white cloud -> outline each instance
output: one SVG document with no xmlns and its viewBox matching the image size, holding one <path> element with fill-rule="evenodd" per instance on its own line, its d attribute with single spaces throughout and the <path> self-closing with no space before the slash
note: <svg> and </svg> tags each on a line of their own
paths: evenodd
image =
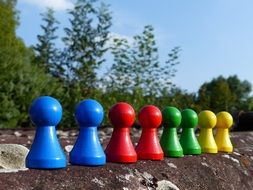
<svg viewBox="0 0 253 190">
<path fill-rule="evenodd" d="M 124 35 L 117 33 L 113 33 L 113 32 L 109 34 L 109 41 L 106 43 L 108 43 L 107 45 L 109 46 L 113 44 L 113 40 L 116 39 L 124 39 L 128 41 L 129 45 L 131 45 L 135 42 L 134 41 L 133 37 L 125 35 Z"/>
<path fill-rule="evenodd" d="M 40 7 L 43 8 L 49 7 L 52 8 L 57 11 L 62 11 L 64 10 L 73 8 L 73 3 L 69 0 L 19 0 L 22 2 L 32 4 Z"/>
<path fill-rule="evenodd" d="M 109 34 L 109 38 L 112 39 L 117 39 L 115 38 L 120 39 L 126 39 L 129 43 L 133 43 L 133 37 L 125 35 L 124 35 L 117 33 L 112 32 Z"/>
</svg>

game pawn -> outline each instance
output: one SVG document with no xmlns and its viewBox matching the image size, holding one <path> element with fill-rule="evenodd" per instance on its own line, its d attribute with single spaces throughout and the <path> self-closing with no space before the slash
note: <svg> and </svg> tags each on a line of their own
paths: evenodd
<svg viewBox="0 0 253 190">
<path fill-rule="evenodd" d="M 105 151 L 107 159 L 107 161 L 111 162 L 126 163 L 133 163 L 137 161 L 137 155 L 131 140 L 130 135 L 130 129 L 132 126 L 134 122 L 135 118 L 135 114 L 134 110 L 131 105 L 121 102 L 116 104 L 110 109 L 109 114 L 109 118 L 111 123 L 114 127 L 114 129 L 110 140 Z"/>
<path fill-rule="evenodd" d="M 198 116 L 195 111 L 194 111 L 191 109 L 186 109 L 181 112 L 182 118 L 181 125 L 182 129 L 182 133 L 180 139 L 180 143 L 183 149 L 183 154 L 188 155 L 188 154 L 195 155 L 201 154 L 201 148 L 199 144 L 195 135 L 195 131 L 194 130 L 198 123 Z"/>
<path fill-rule="evenodd" d="M 32 121 L 36 127 L 36 133 L 30 150 L 26 158 L 26 168 L 46 169 L 50 169 L 65 168 L 66 166 L 66 158 L 64 153 L 59 143 L 57 138 L 55 126 L 60 122 L 62 115 L 62 108 L 59 102 L 55 99 L 51 97 L 47 96 L 43 96 L 38 98 L 33 101 L 29 111 L 30 117 Z"/>
<path fill-rule="evenodd" d="M 79 135 L 73 148 L 70 154 L 70 163 L 74 165 L 80 165 L 95 166 L 104 165 L 106 162 L 106 157 L 102 147 L 99 140 L 98 135 L 97 129 L 100 125 L 103 119 L 104 115 L 103 107 L 96 101 L 91 99 L 87 99 L 80 102 L 77 106 L 75 112 L 75 117 L 80 127 Z"/>
<path fill-rule="evenodd" d="M 200 133 L 198 139 L 200 145 L 203 153 L 217 153 L 217 146 L 213 136 L 213 130 L 211 130 L 215 127 L 217 120 L 215 115 L 213 112 L 206 110 L 201 112 L 200 112 L 198 116 L 199 120 Z"/>
<path fill-rule="evenodd" d="M 136 147 L 136 150 L 138 159 L 145 160 L 162 160 L 164 156 L 164 154 L 159 142 L 159 139 L 157 133 L 157 129 L 160 125 L 162 121 L 162 115 L 159 109 L 156 107 L 152 105 L 148 105 L 148 106 L 143 107 L 140 111 L 138 116 L 139 122 L 142 128 L 142 133 L 139 141 Z"/>
<path fill-rule="evenodd" d="M 233 151 L 233 146 L 230 139 L 229 134 L 229 129 L 232 125 L 233 123 L 233 119 L 231 115 L 227 112 L 223 112 L 225 111 L 221 112 L 216 115 L 217 117 L 217 125 L 216 123 L 217 132 L 215 138 L 216 143 L 218 148 L 218 151 L 230 153 Z"/>
<path fill-rule="evenodd" d="M 179 141 L 177 133 L 177 128 L 179 127 L 182 118 L 181 113 L 177 108 L 173 107 L 167 107 L 162 111 L 163 123 L 163 127 L 164 127 L 160 142 L 165 155 L 165 156 L 172 157 L 183 157 L 183 150 Z"/>
</svg>

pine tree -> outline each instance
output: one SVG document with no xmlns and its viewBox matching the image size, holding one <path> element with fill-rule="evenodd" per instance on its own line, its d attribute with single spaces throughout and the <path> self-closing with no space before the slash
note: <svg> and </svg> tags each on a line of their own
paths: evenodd
<svg viewBox="0 0 253 190">
<path fill-rule="evenodd" d="M 34 49 L 36 52 L 35 62 L 41 67 L 48 73 L 52 74 L 54 76 L 59 78 L 62 74 L 63 70 L 60 65 L 57 65 L 58 61 L 57 59 L 59 56 L 59 51 L 55 46 L 55 41 L 58 37 L 56 34 L 58 27 L 59 22 L 58 22 L 54 16 L 54 12 L 52 8 L 48 8 L 46 12 L 43 14 L 41 14 L 43 20 L 45 24 L 41 25 L 42 31 L 43 29 L 43 34 L 37 36 L 39 42 L 35 45 Z"/>
</svg>

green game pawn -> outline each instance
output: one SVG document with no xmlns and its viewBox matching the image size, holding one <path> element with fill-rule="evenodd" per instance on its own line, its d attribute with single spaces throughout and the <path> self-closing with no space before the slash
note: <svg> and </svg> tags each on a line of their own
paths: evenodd
<svg viewBox="0 0 253 190">
<path fill-rule="evenodd" d="M 186 156 L 186 154 L 195 155 L 201 154 L 201 148 L 199 144 L 195 135 L 194 128 L 197 126 L 198 122 L 198 116 L 196 112 L 191 109 L 186 109 L 181 112 L 182 118 L 181 127 L 183 128 L 182 133 L 180 138 L 180 142 L 183 149 L 183 152 Z"/>
<path fill-rule="evenodd" d="M 183 157 L 183 150 L 180 144 L 177 134 L 177 127 L 180 125 L 182 117 L 180 112 L 177 108 L 173 107 L 167 107 L 162 111 L 163 123 L 164 129 L 161 138 L 160 143 L 164 152 L 165 156 L 172 157 Z"/>
</svg>

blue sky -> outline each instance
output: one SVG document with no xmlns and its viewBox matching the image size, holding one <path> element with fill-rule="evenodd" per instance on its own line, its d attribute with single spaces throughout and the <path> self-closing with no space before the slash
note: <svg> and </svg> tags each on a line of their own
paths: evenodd
<svg viewBox="0 0 253 190">
<path fill-rule="evenodd" d="M 193 0 L 189 1 L 177 0 L 158 1 L 142 0 L 135 1 L 131 0 L 126 1 L 109 0 L 105 1 L 112 6 L 110 8 L 113 13 L 113 25 L 111 32 L 120 36 L 130 37 L 137 34 L 141 33 L 145 25 L 153 25 L 155 29 L 155 33 L 160 54 L 160 61 L 164 62 L 170 49 L 176 46 L 180 46 L 182 50 L 180 60 L 181 64 L 177 66 L 178 71 L 173 81 L 176 85 L 190 92 L 196 92 L 203 83 L 212 79 L 220 75 L 226 76 L 237 74 L 240 79 L 249 81 L 253 84 L 253 74 L 251 70 L 253 66 L 253 1 L 249 0 Z M 63 26 L 68 25 L 68 16 L 65 10 L 73 6 L 73 1 L 63 0 L 19 0 L 17 8 L 21 11 L 20 18 L 20 25 L 17 32 L 27 45 L 32 45 L 37 42 L 36 35 L 42 32 L 40 28 L 41 20 L 40 13 L 44 11 L 47 6 L 53 7 L 56 11 L 56 16 Z M 110 66 L 109 61 L 102 70 L 107 70 Z M 60 36 L 64 35 L 62 28 L 59 32 Z M 61 43 L 59 40 L 58 44 L 60 47 Z"/>
</svg>

